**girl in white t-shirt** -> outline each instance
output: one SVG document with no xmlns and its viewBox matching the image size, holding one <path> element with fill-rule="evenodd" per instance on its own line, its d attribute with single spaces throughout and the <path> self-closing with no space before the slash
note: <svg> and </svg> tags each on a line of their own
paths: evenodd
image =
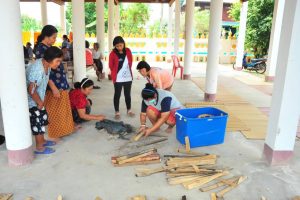
<svg viewBox="0 0 300 200">
<path fill-rule="evenodd" d="M 101 60 L 103 59 L 103 56 L 99 48 L 99 43 L 94 43 L 93 49 L 92 50 L 93 60 L 95 64 L 96 68 L 96 74 L 98 78 L 97 80 L 100 81 L 102 76 L 103 70 L 103 65 Z"/>
</svg>

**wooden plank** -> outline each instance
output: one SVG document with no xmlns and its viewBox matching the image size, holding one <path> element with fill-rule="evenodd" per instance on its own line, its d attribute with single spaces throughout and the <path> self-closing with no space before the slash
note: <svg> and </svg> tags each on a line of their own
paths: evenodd
<svg viewBox="0 0 300 200">
<path fill-rule="evenodd" d="M 213 200 L 217 200 L 217 198 L 216 193 L 211 193 L 210 195 L 210 199 Z"/>
<path fill-rule="evenodd" d="M 133 162 L 121 164 L 114 164 L 115 167 L 119 167 L 130 166 L 141 165 L 156 164 L 161 162 L 161 160 L 153 160 L 151 161 L 147 161 L 137 162 Z"/>
<path fill-rule="evenodd" d="M 235 180 L 236 182 L 239 177 L 235 177 L 227 179 L 221 180 L 217 183 L 212 185 L 200 188 L 201 193 L 202 192 L 205 192 L 215 189 L 219 187 L 221 187 L 227 184 L 228 183 L 232 184 L 233 182 L 234 184 Z M 226 180 L 226 182 L 224 181 Z"/>
<path fill-rule="evenodd" d="M 185 188 L 190 190 L 191 189 L 196 188 L 194 187 L 199 187 L 203 185 L 212 181 L 213 180 L 222 176 L 228 175 L 230 173 L 226 171 L 225 171 L 221 173 L 218 173 L 214 175 L 207 177 L 202 177 L 198 179 L 184 183 L 183 184 L 183 185 Z"/>
<path fill-rule="evenodd" d="M 217 197 L 223 197 L 224 195 L 225 194 L 235 188 L 247 179 L 247 176 L 241 176 L 234 185 L 228 187 L 222 190 L 217 193 Z"/>
<path fill-rule="evenodd" d="M 185 139 L 185 144 L 186 152 L 190 152 L 191 148 L 190 145 L 190 141 L 188 136 L 186 136 Z"/>
</svg>

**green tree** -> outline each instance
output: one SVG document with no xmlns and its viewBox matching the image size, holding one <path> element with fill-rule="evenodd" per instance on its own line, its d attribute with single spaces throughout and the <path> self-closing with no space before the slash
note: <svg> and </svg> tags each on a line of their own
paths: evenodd
<svg viewBox="0 0 300 200">
<path fill-rule="evenodd" d="M 134 34 L 138 33 L 145 32 L 145 26 L 147 22 L 149 19 L 149 6 L 145 4 L 141 3 L 133 3 L 128 6 L 128 7 L 121 11 L 120 18 L 120 33 Z"/>
<path fill-rule="evenodd" d="M 149 32 L 148 32 L 151 38 L 152 37 L 155 35 L 162 34 L 167 34 L 168 30 L 168 25 L 166 21 L 163 21 L 163 23 L 161 27 L 160 20 L 156 20 L 153 24 L 149 26 Z"/>
<path fill-rule="evenodd" d="M 200 33 L 207 33 L 209 30 L 209 23 L 210 11 L 208 10 L 198 10 L 198 8 L 195 12 L 194 17 L 194 26 L 195 32 Z"/>
<path fill-rule="evenodd" d="M 249 0 L 248 7 L 247 23 L 246 38 L 246 48 L 253 49 L 255 56 L 258 57 L 266 55 L 268 52 L 272 23 L 273 12 L 274 6 L 274 0 Z M 233 4 L 229 12 L 229 14 L 234 20 L 239 21 L 241 3 L 237 2 L 237 3 Z"/>
<path fill-rule="evenodd" d="M 22 31 L 40 31 L 42 28 L 41 22 L 36 20 L 36 19 L 30 17 L 26 15 L 22 15 L 21 18 L 22 27 Z"/>
<path fill-rule="evenodd" d="M 91 33 L 96 33 L 96 7 L 95 3 L 90 2 L 86 2 L 88 3 L 85 3 L 85 16 L 86 32 Z M 72 26 L 72 4 L 68 2 L 66 10 L 67 28 L 69 32 Z M 106 31 L 107 29 L 107 21 L 108 11 L 107 4 L 105 4 L 104 14 L 105 22 L 106 20 L 105 26 Z"/>
</svg>

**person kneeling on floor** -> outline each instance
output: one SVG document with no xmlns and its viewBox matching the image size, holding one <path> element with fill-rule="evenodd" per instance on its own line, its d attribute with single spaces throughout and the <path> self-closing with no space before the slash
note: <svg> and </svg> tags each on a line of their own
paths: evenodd
<svg viewBox="0 0 300 200">
<path fill-rule="evenodd" d="M 87 96 L 90 95 L 93 89 L 94 83 L 93 81 L 87 78 L 84 78 L 81 82 L 77 82 L 73 84 L 75 89 L 71 90 L 69 94 L 71 105 L 74 123 L 80 123 L 86 121 L 93 120 L 97 120 L 101 121 L 105 119 L 105 115 L 94 115 L 90 114 L 91 112 L 92 101 L 89 99 L 87 99 Z"/>
<path fill-rule="evenodd" d="M 171 133 L 173 128 L 176 124 L 175 116 L 175 112 L 183 107 L 182 105 L 172 93 L 168 91 L 160 89 L 156 89 L 149 83 L 147 83 L 145 88 L 142 90 L 141 94 L 143 99 L 142 104 L 141 110 L 140 119 L 141 124 L 140 131 L 144 131 L 146 137 L 152 133 L 160 129 L 163 124 L 169 125 L 165 132 Z M 151 121 L 152 127 L 146 129 L 146 121 L 147 117 Z"/>
</svg>

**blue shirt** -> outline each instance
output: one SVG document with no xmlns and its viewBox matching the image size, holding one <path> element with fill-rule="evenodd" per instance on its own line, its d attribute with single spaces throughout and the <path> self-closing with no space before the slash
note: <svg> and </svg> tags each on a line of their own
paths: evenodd
<svg viewBox="0 0 300 200">
<path fill-rule="evenodd" d="M 50 72 L 50 68 L 49 68 L 47 73 L 45 73 L 44 67 L 42 61 L 42 59 L 37 59 L 33 64 L 29 65 L 26 69 L 26 80 L 27 88 L 29 87 L 30 83 L 34 83 L 36 84 L 35 89 L 41 100 L 44 101 L 46 90 L 48 84 Z M 28 100 L 29 108 L 36 107 L 37 105 L 35 101 L 34 101 L 29 93 L 29 92 L 33 92 L 32 91 L 28 91 Z"/>
<path fill-rule="evenodd" d="M 60 64 L 58 68 L 55 70 L 51 70 L 50 75 L 50 80 L 52 80 L 57 88 L 60 89 L 65 90 L 69 89 L 69 85 L 67 79 L 66 73 L 65 73 L 63 64 Z M 39 43 L 37 47 L 35 52 L 36 58 L 42 58 L 44 57 L 44 53 L 49 47 L 46 45 L 42 43 Z"/>
</svg>

